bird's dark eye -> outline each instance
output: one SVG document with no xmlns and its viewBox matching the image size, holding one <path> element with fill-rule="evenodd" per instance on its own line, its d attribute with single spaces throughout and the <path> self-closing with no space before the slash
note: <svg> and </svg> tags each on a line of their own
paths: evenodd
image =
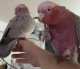
<svg viewBox="0 0 80 69">
<path fill-rule="evenodd" d="M 47 10 L 50 11 L 50 9 Z"/>
</svg>

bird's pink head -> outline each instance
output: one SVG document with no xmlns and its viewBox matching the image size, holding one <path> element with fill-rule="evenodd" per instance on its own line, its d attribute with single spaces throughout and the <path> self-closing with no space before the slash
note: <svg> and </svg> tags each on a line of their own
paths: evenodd
<svg viewBox="0 0 80 69">
<path fill-rule="evenodd" d="M 57 7 L 57 4 L 53 2 L 49 1 L 44 1 L 46 2 L 42 2 L 38 7 L 38 12 L 40 20 L 41 20 L 45 17 L 51 15 L 52 10 L 56 5 Z"/>
</svg>

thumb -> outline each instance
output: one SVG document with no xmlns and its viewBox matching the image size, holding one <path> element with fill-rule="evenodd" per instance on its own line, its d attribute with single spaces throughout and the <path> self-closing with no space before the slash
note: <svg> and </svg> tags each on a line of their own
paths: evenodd
<svg viewBox="0 0 80 69">
<path fill-rule="evenodd" d="M 14 52 L 23 52 L 23 48 L 21 44 L 20 44 L 18 40 L 15 46 L 12 50 Z"/>
</svg>

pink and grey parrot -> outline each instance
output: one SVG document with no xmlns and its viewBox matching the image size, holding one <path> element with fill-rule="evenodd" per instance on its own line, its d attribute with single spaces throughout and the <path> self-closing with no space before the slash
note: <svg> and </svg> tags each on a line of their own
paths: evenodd
<svg viewBox="0 0 80 69">
<path fill-rule="evenodd" d="M 34 27 L 35 22 L 34 21 L 30 14 L 30 13 L 27 7 L 25 7 L 27 6 L 23 4 L 19 4 L 15 9 L 15 15 L 9 22 L 9 24 L 8 24 L 6 29 L 0 42 L 0 57 L 4 57 L 8 56 L 12 48 L 14 48 L 16 45 L 18 37 L 19 38 L 26 38 L 26 36 L 32 32 Z"/>
<path fill-rule="evenodd" d="M 76 37 L 75 28 L 74 29 L 76 21 L 75 18 L 74 14 L 70 11 L 66 9 L 66 8 L 62 6 L 58 6 L 58 5 L 50 1 L 46 1 L 42 3 L 41 3 L 38 8 L 39 20 L 44 23 L 45 27 L 45 28 L 48 32 L 50 36 L 51 40 L 51 46 L 54 51 L 56 56 L 60 56 L 62 58 L 60 58 L 63 62 L 63 59 L 67 59 L 65 58 L 70 59 L 71 59 L 71 55 L 72 56 L 74 52 L 77 47 L 77 41 Z M 47 37 L 49 37 L 48 35 Z"/>
</svg>

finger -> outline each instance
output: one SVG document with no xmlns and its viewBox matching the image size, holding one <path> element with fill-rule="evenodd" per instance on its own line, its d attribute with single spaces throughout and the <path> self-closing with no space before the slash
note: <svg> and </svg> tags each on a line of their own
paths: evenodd
<svg viewBox="0 0 80 69">
<path fill-rule="evenodd" d="M 31 58 L 30 60 L 26 58 L 22 58 L 20 59 L 16 59 L 16 62 L 19 63 L 32 63 Z"/>
<path fill-rule="evenodd" d="M 32 49 L 34 47 L 35 49 L 36 46 L 33 42 L 27 39 L 25 40 L 20 40 L 19 43 L 22 47 L 23 45 L 24 50 L 28 48 L 28 50 Z"/>
<path fill-rule="evenodd" d="M 16 62 L 19 63 L 25 63 L 23 64 L 27 63 L 25 64 L 31 64 L 35 67 L 39 67 L 40 66 L 39 63 L 30 59 L 31 60 L 27 59 L 16 59 Z"/>
<path fill-rule="evenodd" d="M 22 46 L 18 43 L 17 44 L 15 47 L 15 48 L 12 49 L 13 52 L 19 51 L 23 51 L 23 50 Z"/>
<path fill-rule="evenodd" d="M 25 52 L 23 50 L 19 49 L 12 49 L 12 52 Z"/>
<path fill-rule="evenodd" d="M 12 54 L 12 57 L 15 58 L 32 58 L 32 56 L 28 53 L 22 53 L 20 54 Z"/>
<path fill-rule="evenodd" d="M 17 41 L 17 43 L 14 49 L 12 50 L 13 52 L 18 51 L 23 51 L 23 44 L 19 42 L 21 41 L 25 41 L 27 39 L 23 38 L 19 38 Z"/>
<path fill-rule="evenodd" d="M 24 37 L 20 37 L 16 40 L 26 40 L 26 38 Z"/>
<path fill-rule="evenodd" d="M 21 49 L 17 48 L 13 49 L 12 48 L 12 52 L 25 52 Z"/>
</svg>

